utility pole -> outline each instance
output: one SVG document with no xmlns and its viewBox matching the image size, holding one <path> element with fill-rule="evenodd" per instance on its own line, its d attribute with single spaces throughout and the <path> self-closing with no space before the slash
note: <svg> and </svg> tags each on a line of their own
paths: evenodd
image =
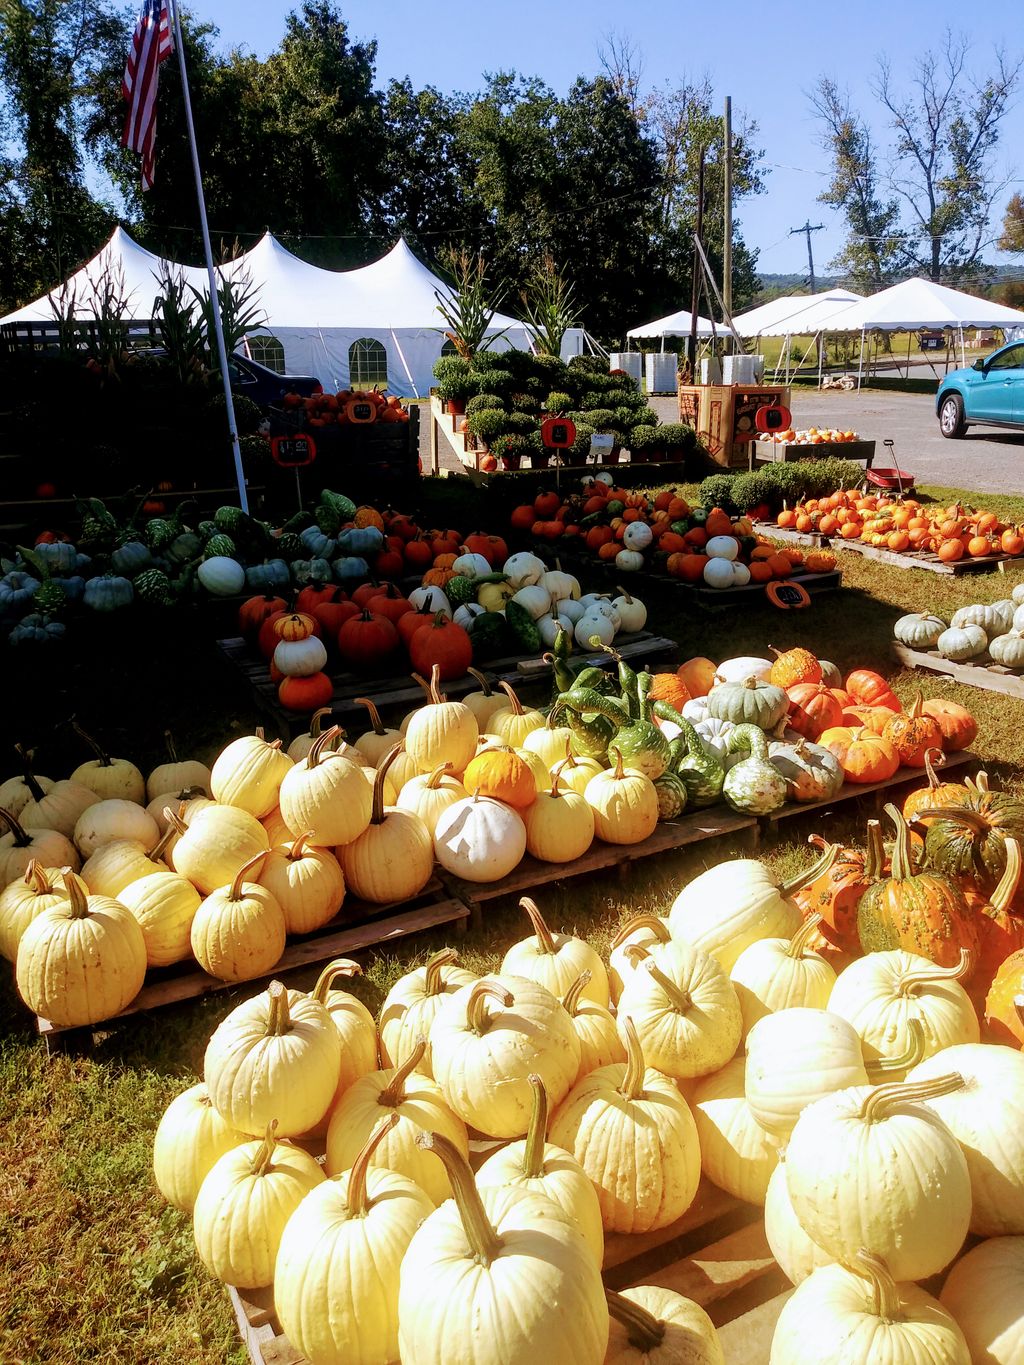
<svg viewBox="0 0 1024 1365">
<path fill-rule="evenodd" d="M 806 234 L 809 267 L 810 285 L 811 294 L 815 293 L 815 279 L 811 237 L 811 232 L 823 230 L 824 224 L 811 225 L 808 218 L 804 225 L 790 230 L 790 235 L 799 234 Z"/>
<path fill-rule="evenodd" d="M 727 320 L 731 319 L 733 298 L 732 291 L 732 201 L 733 167 L 731 97 L 726 95 L 724 103 L 724 209 L 723 240 L 723 299 Z"/>
<path fill-rule="evenodd" d="M 698 245 L 701 241 L 703 229 L 705 165 L 706 148 L 702 146 L 700 151 L 695 232 L 695 242 L 692 265 L 691 311 L 691 328 L 688 349 L 688 356 L 691 378 L 691 383 L 697 383 L 696 358 L 697 354 L 698 309 L 700 286 L 700 272 L 701 268 Z"/>
</svg>

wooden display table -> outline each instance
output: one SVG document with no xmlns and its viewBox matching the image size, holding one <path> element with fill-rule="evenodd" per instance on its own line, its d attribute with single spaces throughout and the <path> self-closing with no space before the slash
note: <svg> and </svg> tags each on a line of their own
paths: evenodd
<svg viewBox="0 0 1024 1365">
<path fill-rule="evenodd" d="M 875 440 L 861 440 L 846 442 L 825 442 L 818 444 L 770 442 L 756 440 L 748 443 L 748 468 L 753 469 L 755 463 L 787 462 L 805 460 L 812 460 L 832 457 L 854 461 L 863 461 L 866 469 L 872 469 L 875 453 Z"/>
<path fill-rule="evenodd" d="M 681 385 L 678 390 L 680 422 L 692 426 L 715 462 L 724 467 L 748 468 L 748 446 L 756 439 L 755 414 L 761 406 L 790 406 L 790 387 L 783 385 Z"/>
</svg>

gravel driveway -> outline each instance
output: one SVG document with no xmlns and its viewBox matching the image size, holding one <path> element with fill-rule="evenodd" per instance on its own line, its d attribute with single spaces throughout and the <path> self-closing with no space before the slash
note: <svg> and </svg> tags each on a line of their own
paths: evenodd
<svg viewBox="0 0 1024 1365">
<path fill-rule="evenodd" d="M 964 487 L 982 492 L 1020 494 L 1024 489 L 1024 435 L 982 427 L 972 427 L 961 441 L 942 438 L 935 415 L 933 395 L 876 392 L 846 393 L 795 390 L 791 407 L 796 428 L 814 426 L 856 430 L 863 438 L 877 441 L 875 464 L 882 467 L 891 463 L 882 441 L 891 436 L 898 466 L 914 474 L 917 482 Z M 674 399 L 657 397 L 652 404 L 663 421 L 677 420 Z"/>
</svg>

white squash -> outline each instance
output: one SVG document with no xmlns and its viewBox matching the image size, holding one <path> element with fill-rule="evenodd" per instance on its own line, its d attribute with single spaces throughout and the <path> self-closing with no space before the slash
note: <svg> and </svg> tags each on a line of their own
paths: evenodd
<svg viewBox="0 0 1024 1365">
<path fill-rule="evenodd" d="M 769 682 L 772 665 L 772 661 L 757 656 L 738 656 L 724 661 L 717 666 L 714 680 L 716 686 L 726 682 L 742 683 L 747 677 L 753 677 L 762 682 Z"/>
<path fill-rule="evenodd" d="M 809 916 L 791 938 L 761 939 L 751 944 L 740 954 L 730 974 L 741 1007 L 744 1038 L 758 1019 L 777 1010 L 799 1006 L 821 1009 L 829 1008 L 829 997 L 836 980 L 836 973 L 825 959 L 805 946 L 821 921 L 821 916 L 815 913 Z"/>
<path fill-rule="evenodd" d="M 433 841 L 435 857 L 445 870 L 468 881 L 486 883 L 500 880 L 517 866 L 526 850 L 527 835 L 524 821 L 515 810 L 492 798 L 473 796 L 456 802 L 440 815 L 435 828 Z"/>
<path fill-rule="evenodd" d="M 1020 1365 L 1024 1358 L 1024 1236 L 993 1238 L 974 1247 L 953 1266 L 942 1289 L 939 1302 L 953 1315 L 964 1334 L 974 1365 Z"/>
<path fill-rule="evenodd" d="M 75 826 L 74 841 L 84 859 L 90 859 L 99 848 L 116 840 L 136 841 L 146 851 L 153 849 L 161 839 L 159 827 L 154 819 L 146 813 L 145 808 L 132 801 L 116 799 L 106 799 L 89 806 L 78 819 Z"/>
<path fill-rule="evenodd" d="M 798 1285 L 820 1266 L 833 1264 L 834 1260 L 808 1236 L 796 1218 L 789 1195 L 785 1169 L 785 1152 L 782 1152 L 769 1180 L 764 1205 L 765 1235 L 772 1253 L 783 1272 L 794 1285 Z"/>
<path fill-rule="evenodd" d="M 768 1133 L 783 1141 L 792 1131 L 804 1109 L 813 1102 L 849 1087 L 866 1085 L 868 1079 L 857 1034 L 846 1020 L 825 1010 L 797 1007 L 766 1015 L 754 1024 L 747 1037 L 745 1092 L 755 1118 Z"/>
<path fill-rule="evenodd" d="M 516 592 L 511 600 L 515 602 L 526 610 L 534 621 L 548 613 L 551 607 L 551 598 L 546 588 L 537 583 L 522 587 Z"/>
<path fill-rule="evenodd" d="M 547 571 L 547 567 L 539 557 L 526 551 L 513 554 L 505 562 L 502 570 L 513 587 L 517 592 L 520 588 L 540 583 Z"/>
<path fill-rule="evenodd" d="M 744 1082 L 745 1060 L 740 1056 L 732 1059 L 716 1072 L 699 1079 L 693 1091 L 691 1104 L 700 1140 L 702 1168 L 709 1180 L 737 1198 L 750 1203 L 763 1204 L 778 1160 L 777 1148 L 754 1118 L 745 1097 Z"/>
<path fill-rule="evenodd" d="M 614 598 L 612 604 L 619 615 L 621 631 L 629 633 L 643 630 L 647 621 L 648 612 L 646 606 L 638 597 L 631 595 L 624 589 L 620 588 L 619 595 Z"/>
<path fill-rule="evenodd" d="M 759 939 L 778 937 L 790 938 L 799 928 L 802 918 L 796 905 L 787 897 L 814 876 L 814 868 L 780 886 L 764 863 L 751 859 L 737 859 L 716 865 L 699 875 L 677 895 L 669 915 L 671 935 L 715 956 L 726 971 L 730 971 L 744 949 Z"/>
</svg>

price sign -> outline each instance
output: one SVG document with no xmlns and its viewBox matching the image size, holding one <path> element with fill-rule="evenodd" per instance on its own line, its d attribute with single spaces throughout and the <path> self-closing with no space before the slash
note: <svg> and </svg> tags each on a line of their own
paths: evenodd
<svg viewBox="0 0 1024 1365">
<path fill-rule="evenodd" d="M 783 405 L 766 405 L 758 408 L 755 414 L 755 429 L 761 433 L 771 433 L 786 430 L 790 427 L 792 419 L 791 411 Z"/>
<path fill-rule="evenodd" d="M 272 457 L 276 464 L 283 468 L 299 468 L 312 464 L 316 457 L 316 447 L 312 436 L 307 434 L 299 434 L 291 436 L 274 436 L 271 441 L 271 449 Z"/>
<path fill-rule="evenodd" d="M 377 421 L 377 407 L 375 403 L 362 399 L 353 399 L 346 404 L 346 413 L 349 421 L 356 424 L 369 424 Z"/>
<path fill-rule="evenodd" d="M 766 594 L 770 602 L 779 609 L 802 609 L 811 606 L 811 598 L 805 589 L 799 584 L 784 581 L 769 583 L 766 587 Z"/>
<path fill-rule="evenodd" d="M 542 443 L 546 448 L 563 449 L 571 447 L 576 439 L 576 426 L 570 419 L 549 417 L 542 423 L 541 430 Z"/>
</svg>

